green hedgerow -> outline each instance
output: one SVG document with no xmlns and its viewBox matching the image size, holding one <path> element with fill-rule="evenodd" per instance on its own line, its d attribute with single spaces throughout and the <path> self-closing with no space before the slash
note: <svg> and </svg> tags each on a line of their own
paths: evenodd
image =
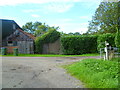
<svg viewBox="0 0 120 90">
<path fill-rule="evenodd" d="M 97 36 L 92 35 L 88 36 L 82 35 L 78 36 L 74 35 L 72 36 L 62 36 L 61 39 L 61 45 L 63 54 L 72 55 L 76 55 L 90 53 L 96 53 L 97 51 Z"/>
</svg>

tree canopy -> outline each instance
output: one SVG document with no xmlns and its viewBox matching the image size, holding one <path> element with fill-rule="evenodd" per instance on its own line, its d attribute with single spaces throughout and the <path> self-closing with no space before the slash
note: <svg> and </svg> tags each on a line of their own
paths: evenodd
<svg viewBox="0 0 120 90">
<path fill-rule="evenodd" d="M 54 30 L 52 29 L 57 30 L 60 28 L 58 27 L 53 27 L 55 26 L 51 27 L 50 26 L 45 24 L 46 23 L 36 22 L 32 23 L 34 22 L 27 22 L 26 24 L 22 26 L 22 28 L 23 30 L 32 34 L 36 36 L 39 36 L 45 33 L 50 30 Z"/>
<path fill-rule="evenodd" d="M 118 17 L 120 17 L 119 8 L 120 8 L 119 6 L 120 2 L 101 2 L 98 8 L 96 9 L 95 14 L 92 18 L 91 22 L 90 20 L 89 23 L 88 29 L 87 33 L 90 34 L 94 34 L 99 33 L 97 34 L 108 33 L 116 33 L 118 28 L 118 20 L 119 22 Z"/>
</svg>

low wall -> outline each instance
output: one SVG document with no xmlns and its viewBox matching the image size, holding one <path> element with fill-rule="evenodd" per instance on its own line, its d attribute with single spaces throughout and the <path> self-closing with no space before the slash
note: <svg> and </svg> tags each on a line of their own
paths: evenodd
<svg viewBox="0 0 120 90">
<path fill-rule="evenodd" d="M 18 48 L 18 46 L 8 46 L 4 47 L 7 48 L 7 53 L 13 53 L 13 49 L 16 48 Z"/>
</svg>

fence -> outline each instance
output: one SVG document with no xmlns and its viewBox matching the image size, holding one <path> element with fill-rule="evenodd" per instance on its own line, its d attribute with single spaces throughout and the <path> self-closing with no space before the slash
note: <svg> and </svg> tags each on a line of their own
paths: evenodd
<svg viewBox="0 0 120 90">
<path fill-rule="evenodd" d="M 105 48 L 100 48 L 100 58 L 103 58 L 105 60 L 107 56 L 108 58 L 108 60 L 114 57 L 120 57 L 119 49 L 115 47 L 109 47 L 107 48 L 108 52 L 109 53 L 106 53 Z"/>
</svg>

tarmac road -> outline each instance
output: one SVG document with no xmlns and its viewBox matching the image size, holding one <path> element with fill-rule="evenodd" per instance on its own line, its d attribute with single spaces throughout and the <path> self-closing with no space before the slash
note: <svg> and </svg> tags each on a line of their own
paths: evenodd
<svg viewBox="0 0 120 90">
<path fill-rule="evenodd" d="M 82 82 L 78 80 L 66 73 L 66 71 L 62 68 L 59 66 L 67 64 L 80 60 L 84 58 L 99 58 L 97 57 L 2 57 L 2 88 L 84 88 L 84 86 Z"/>
</svg>

